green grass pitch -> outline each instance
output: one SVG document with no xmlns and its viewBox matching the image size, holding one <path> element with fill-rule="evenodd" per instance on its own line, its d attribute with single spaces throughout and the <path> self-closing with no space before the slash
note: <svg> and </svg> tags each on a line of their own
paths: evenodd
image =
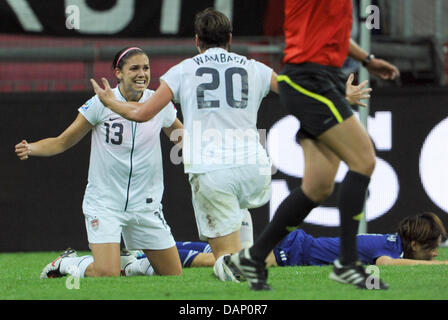
<svg viewBox="0 0 448 320">
<path fill-rule="evenodd" d="M 42 268 L 59 254 L 59 252 L 38 252 L 34 253 L 0 253 L 1 272 L 0 277 L 0 300 L 174 300 L 444 300 L 448 299 L 448 266 L 385 266 L 379 268 L 381 278 L 390 284 L 390 289 L 385 291 L 375 290 L 361 290 L 329 280 L 330 266 L 314 267 L 277 267 L 269 269 L 269 284 L 273 287 L 273 291 L 254 292 L 248 289 L 248 283 L 223 283 L 214 278 L 211 268 L 196 268 L 184 269 L 183 276 L 157 277 L 80 278 L 78 284 L 75 279 L 69 277 L 40 280 L 39 276 Z M 440 248 L 438 259 L 448 260 L 448 248 Z M 80 251 L 80 255 L 89 253 Z"/>
</svg>

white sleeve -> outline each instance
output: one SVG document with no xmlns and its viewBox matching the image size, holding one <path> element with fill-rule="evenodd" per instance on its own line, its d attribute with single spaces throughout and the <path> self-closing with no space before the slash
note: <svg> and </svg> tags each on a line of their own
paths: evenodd
<svg viewBox="0 0 448 320">
<path fill-rule="evenodd" d="M 78 110 L 86 119 L 88 122 L 94 126 L 100 122 L 101 120 L 101 112 L 104 108 L 103 104 L 101 102 L 97 96 L 96 95 L 90 99 L 83 104 Z"/>
<path fill-rule="evenodd" d="M 165 74 L 160 77 L 160 79 L 164 81 L 166 83 L 173 93 L 173 100 L 177 102 L 179 102 L 180 98 L 179 96 L 181 83 L 181 69 L 180 64 L 178 64 L 169 69 Z"/>
<path fill-rule="evenodd" d="M 163 110 L 163 114 L 162 127 L 167 128 L 171 126 L 173 124 L 177 117 L 177 111 L 173 103 L 171 102 L 165 106 Z"/>
<path fill-rule="evenodd" d="M 270 91 L 270 85 L 273 69 L 260 62 L 253 60 L 255 64 L 255 67 L 259 75 L 260 83 L 261 81 L 261 86 L 264 96 L 266 96 Z"/>
</svg>

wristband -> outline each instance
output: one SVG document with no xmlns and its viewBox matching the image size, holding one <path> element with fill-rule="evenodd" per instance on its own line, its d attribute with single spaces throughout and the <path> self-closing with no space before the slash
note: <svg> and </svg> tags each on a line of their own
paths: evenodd
<svg viewBox="0 0 448 320">
<path fill-rule="evenodd" d="M 376 57 L 372 54 L 370 54 L 362 61 L 362 65 L 365 67 L 367 67 L 371 60 L 375 58 Z"/>
</svg>

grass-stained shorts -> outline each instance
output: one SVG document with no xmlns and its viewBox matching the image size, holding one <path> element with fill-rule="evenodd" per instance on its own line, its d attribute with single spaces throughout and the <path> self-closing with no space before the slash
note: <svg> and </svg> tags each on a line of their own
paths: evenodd
<svg viewBox="0 0 448 320">
<path fill-rule="evenodd" d="M 266 173 L 260 166 L 253 164 L 201 173 L 190 173 L 189 178 L 192 191 L 192 198 L 199 238 L 204 241 L 210 238 L 221 237 L 239 230 L 247 209 L 260 207 L 268 202 L 271 196 L 271 175 Z"/>
<path fill-rule="evenodd" d="M 346 76 L 336 67 L 328 66 L 312 63 L 305 63 L 301 64 L 286 64 L 276 80 L 278 80 L 280 100 L 287 108 L 300 122 L 300 127 L 297 138 L 316 138 L 329 129 L 353 115 L 352 109 L 345 97 L 345 90 Z"/>
</svg>

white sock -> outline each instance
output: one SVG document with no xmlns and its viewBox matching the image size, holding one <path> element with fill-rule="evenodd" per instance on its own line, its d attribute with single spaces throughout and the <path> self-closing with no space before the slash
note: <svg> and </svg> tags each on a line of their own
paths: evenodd
<svg viewBox="0 0 448 320">
<path fill-rule="evenodd" d="M 246 209 L 245 209 L 241 212 L 245 215 L 243 220 L 242 223 L 240 231 L 240 236 L 242 247 L 243 249 L 251 247 L 253 244 L 253 227 L 252 220 L 250 212 Z"/>
<path fill-rule="evenodd" d="M 136 276 L 141 275 L 152 276 L 155 274 L 154 270 L 149 261 L 147 258 L 143 258 L 135 261 L 126 266 L 125 271 L 126 276 Z"/>
<path fill-rule="evenodd" d="M 87 255 L 86 256 L 76 257 L 67 257 L 62 259 L 60 265 L 60 271 L 62 275 L 70 274 L 70 275 L 78 277 L 83 278 L 86 270 L 88 266 L 92 263 L 93 263 L 93 256 Z"/>
</svg>

